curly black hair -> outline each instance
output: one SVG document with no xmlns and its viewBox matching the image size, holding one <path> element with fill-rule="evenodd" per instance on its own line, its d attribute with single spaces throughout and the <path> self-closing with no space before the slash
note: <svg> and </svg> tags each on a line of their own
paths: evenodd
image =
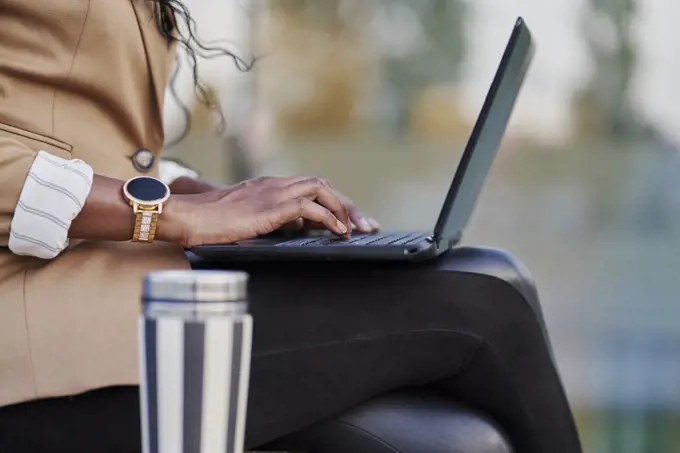
<svg viewBox="0 0 680 453">
<path fill-rule="evenodd" d="M 234 53 L 225 48 L 218 45 L 219 41 L 204 41 L 198 38 L 197 25 L 188 8 L 181 0 L 146 0 L 154 3 L 154 13 L 161 32 L 168 42 L 175 42 L 184 50 L 188 64 L 192 74 L 195 92 L 198 100 L 204 104 L 218 116 L 217 134 L 222 134 L 226 126 L 224 115 L 219 102 L 202 81 L 199 75 L 198 62 L 199 58 L 211 59 L 221 57 L 230 58 L 241 72 L 247 72 L 252 68 L 257 58 L 254 58 L 248 62 Z M 185 127 L 181 134 L 165 146 L 170 147 L 182 141 L 188 134 L 191 127 L 191 113 L 188 107 L 180 99 L 175 86 L 182 62 L 178 53 L 174 70 L 170 82 L 170 93 L 177 103 L 185 120 Z"/>
</svg>

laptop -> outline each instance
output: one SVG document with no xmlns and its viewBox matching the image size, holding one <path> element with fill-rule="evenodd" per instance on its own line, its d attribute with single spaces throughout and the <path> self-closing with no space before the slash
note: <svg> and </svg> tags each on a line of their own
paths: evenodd
<svg viewBox="0 0 680 453">
<path fill-rule="evenodd" d="M 347 240 L 326 232 L 308 235 L 287 236 L 275 234 L 227 245 L 204 245 L 192 248 L 192 252 L 205 259 L 222 261 L 283 260 L 365 260 L 388 261 L 420 261 L 433 259 L 457 245 L 470 218 L 493 161 L 496 155 L 533 56 L 534 50 L 531 33 L 521 16 L 517 21 L 495 76 L 461 159 L 433 230 L 428 232 L 382 232 L 371 234 L 354 234 Z"/>
</svg>

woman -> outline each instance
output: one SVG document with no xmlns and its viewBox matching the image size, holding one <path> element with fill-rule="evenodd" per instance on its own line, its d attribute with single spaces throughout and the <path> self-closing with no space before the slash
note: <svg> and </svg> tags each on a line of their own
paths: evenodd
<svg viewBox="0 0 680 453">
<path fill-rule="evenodd" d="M 187 176 L 173 179 L 167 198 L 165 185 L 125 185 L 138 175 L 158 175 L 164 138 L 162 125 L 163 95 L 177 42 L 187 45 L 194 37 L 177 37 L 172 10 L 179 13 L 176 19 L 191 20 L 176 0 L 59 0 L 3 0 L 0 6 L 0 235 L 0 452 L 138 452 L 137 365 L 136 318 L 143 274 L 156 269 L 189 269 L 182 246 L 243 240 L 306 221 L 346 237 L 353 223 L 362 231 L 375 231 L 378 223 L 362 214 L 327 182 L 316 178 L 262 178 L 222 190 Z M 573 420 L 536 317 L 506 309 L 492 320 L 438 292 L 422 295 L 417 288 L 390 290 L 389 314 L 384 301 L 361 301 L 359 306 L 329 298 L 325 302 L 258 307 L 247 445 L 257 446 L 332 415 L 377 394 L 408 385 L 431 385 L 486 409 L 504 425 L 522 453 L 581 451 Z M 165 200 L 152 211 L 136 212 L 130 204 L 143 197 Z M 348 290 L 348 282 L 339 282 L 338 295 Z"/>
</svg>

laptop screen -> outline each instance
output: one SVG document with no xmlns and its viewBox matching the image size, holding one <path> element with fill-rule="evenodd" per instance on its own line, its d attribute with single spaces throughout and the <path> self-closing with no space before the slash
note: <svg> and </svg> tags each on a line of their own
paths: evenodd
<svg viewBox="0 0 680 453">
<path fill-rule="evenodd" d="M 531 34 L 522 18 L 519 18 L 511 37 L 462 157 L 445 201 L 434 231 L 436 240 L 457 240 L 461 235 L 470 218 L 491 166 L 496 155 L 533 55 L 533 46 Z"/>
</svg>

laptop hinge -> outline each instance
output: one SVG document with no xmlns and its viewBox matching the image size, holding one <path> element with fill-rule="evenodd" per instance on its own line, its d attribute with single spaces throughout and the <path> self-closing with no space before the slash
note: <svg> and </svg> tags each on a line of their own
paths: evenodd
<svg viewBox="0 0 680 453">
<path fill-rule="evenodd" d="M 462 237 L 461 231 L 457 235 L 448 238 L 434 234 L 432 238 L 437 250 L 445 249 L 447 250 L 451 248 L 459 243 Z"/>
</svg>

